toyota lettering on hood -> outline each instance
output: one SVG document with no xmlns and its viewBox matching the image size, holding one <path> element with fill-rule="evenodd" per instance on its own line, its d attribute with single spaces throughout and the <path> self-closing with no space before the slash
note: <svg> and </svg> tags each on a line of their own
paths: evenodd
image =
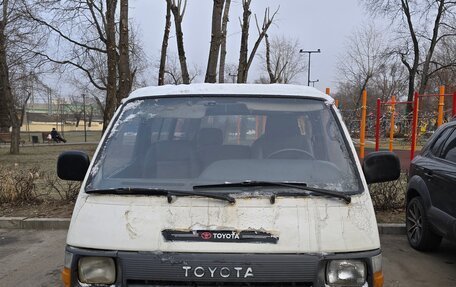
<svg viewBox="0 0 456 287">
<path fill-rule="evenodd" d="M 166 241 L 183 241 L 206 242 L 219 242 L 242 243 L 267 243 L 276 244 L 279 238 L 278 236 L 275 236 L 270 233 L 259 231 L 240 231 L 240 232 L 229 230 L 191 230 L 187 231 L 166 229 L 161 232 Z"/>
</svg>

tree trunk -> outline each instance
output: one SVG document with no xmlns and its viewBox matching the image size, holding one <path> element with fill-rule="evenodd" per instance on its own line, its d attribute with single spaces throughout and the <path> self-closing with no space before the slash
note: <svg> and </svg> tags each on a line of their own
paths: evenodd
<svg viewBox="0 0 456 287">
<path fill-rule="evenodd" d="M 358 96 L 356 101 L 355 106 L 356 111 L 358 111 L 358 108 L 360 108 L 361 101 L 364 90 L 367 90 L 367 86 L 369 82 L 371 77 L 369 76 L 367 76 L 364 80 L 362 86 L 360 88 Z"/>
<path fill-rule="evenodd" d="M 270 51 L 270 45 L 269 38 L 268 34 L 265 35 L 266 51 L 266 64 L 267 70 L 271 84 L 276 83 L 277 80 L 275 74 L 272 70 L 271 66 Z"/>
<path fill-rule="evenodd" d="M 167 0 L 171 5 L 171 10 L 173 14 L 175 23 L 176 37 L 179 59 L 181 68 L 182 76 L 182 80 L 184 84 L 190 84 L 190 79 L 186 60 L 184 44 L 183 38 L 183 34 L 182 25 L 183 15 L 179 9 L 179 7 L 173 4 L 172 4 L 171 0 Z"/>
<path fill-rule="evenodd" d="M 120 31 L 119 42 L 119 63 L 118 67 L 119 71 L 119 90 L 117 96 L 117 106 L 119 106 L 122 99 L 128 96 L 131 90 L 132 84 L 132 74 L 130 69 L 129 48 L 129 28 L 128 24 L 129 20 L 128 15 L 128 0 L 120 0 L 120 20 L 119 27 Z"/>
<path fill-rule="evenodd" d="M 406 18 L 410 35 L 412 39 L 414 55 L 413 63 L 412 66 L 406 65 L 409 72 L 408 87 L 408 92 L 407 101 L 413 101 L 414 94 L 415 88 L 415 80 L 418 69 L 420 57 L 420 50 L 418 40 L 416 35 L 411 17 L 411 13 L 409 5 L 408 0 L 401 0 L 401 5 Z M 407 105 L 406 110 L 407 114 L 410 114 L 412 110 L 412 105 Z M 404 59 L 403 61 L 404 65 L 406 63 Z"/>
<path fill-rule="evenodd" d="M 5 32 L 8 21 L 8 0 L 3 0 L 2 14 L 2 18 L 0 22 L 0 81 L 3 95 L 11 124 L 12 129 L 10 151 L 11 154 L 19 154 L 20 126 L 20 121 L 17 114 L 16 110 L 15 103 L 11 89 L 10 81 L 9 76 L 9 69 L 7 61 L 7 57 L 6 53 L 7 49 L 6 37 Z"/>
<path fill-rule="evenodd" d="M 224 83 L 225 81 L 225 71 L 226 53 L 227 55 L 226 49 L 227 29 L 227 25 L 229 21 L 229 13 L 231 2 L 231 0 L 225 0 L 225 4 L 222 21 L 222 29 L 221 42 L 220 53 L 219 74 L 219 83 Z"/>
<path fill-rule="evenodd" d="M 223 9 L 224 0 L 213 0 L 212 24 L 211 41 L 208 62 L 205 80 L 206 83 L 215 83 L 217 79 L 217 71 L 218 57 L 220 52 L 220 48 L 222 32 L 221 22 Z"/>
<path fill-rule="evenodd" d="M 79 112 L 79 114 L 74 114 L 76 122 L 75 126 L 76 128 L 79 127 L 79 124 L 82 116 Z"/>
<path fill-rule="evenodd" d="M 241 39 L 240 54 L 238 68 L 237 83 L 246 83 L 246 74 L 245 76 L 247 66 L 248 54 L 248 46 L 249 30 L 250 18 L 251 14 L 250 7 L 251 0 L 243 0 L 243 14 L 241 32 Z"/>
<path fill-rule="evenodd" d="M 31 94 L 29 91 L 26 98 L 22 104 L 21 109 L 19 121 L 20 127 L 22 127 L 25 116 L 27 105 L 28 102 L 31 96 Z"/>
<path fill-rule="evenodd" d="M 117 100 L 117 66 L 116 35 L 115 13 L 117 4 L 117 0 L 106 0 L 106 36 L 107 58 L 108 76 L 107 82 L 106 99 L 106 103 L 103 116 L 103 131 L 106 129 L 115 112 L 116 108 Z"/>
<path fill-rule="evenodd" d="M 9 132 L 9 129 L 11 126 L 10 120 L 8 114 L 8 110 L 6 104 L 5 94 L 3 91 L 3 83 L 0 83 L 0 132 L 6 133 L 4 132 Z"/>
<path fill-rule="evenodd" d="M 431 41 L 425 60 L 423 64 L 419 89 L 419 93 L 422 94 L 426 91 L 427 83 L 429 79 L 429 71 L 430 63 L 432 59 L 437 43 L 440 25 L 445 4 L 445 0 L 438 0 L 439 5 L 438 9 L 434 23 L 433 31 L 433 35 Z"/>
<path fill-rule="evenodd" d="M 3 76 L 3 70 L 2 73 L 2 77 L 0 77 L 0 132 L 3 133 L 9 133 L 9 130 L 11 126 L 11 121 L 9 117 L 9 112 L 8 107 L 6 104 L 7 99 L 6 98 L 5 88 L 6 86 L 4 82 L 5 78 Z M 5 45 L 4 24 L 3 20 L 6 14 L 6 8 L 3 12 L 2 19 L 0 23 L 1 32 L 0 37 L 2 37 L 0 40 L 1 47 L 2 51 L 6 51 L 6 48 L 2 46 Z M 7 65 L 2 62 L 0 68 L 1 69 L 3 69 L 3 65 Z M 6 5 L 8 4 L 7 2 Z"/>
<path fill-rule="evenodd" d="M 249 56 L 247 63 L 245 67 L 243 76 L 244 78 L 244 82 L 246 82 L 248 77 L 248 73 L 257 51 L 261 43 L 274 19 L 275 15 L 277 14 L 278 10 L 271 16 L 273 17 L 269 17 L 269 8 L 266 8 L 263 23 L 261 30 L 261 32 L 259 26 L 258 29 L 259 35 Z M 257 25 L 258 27 L 258 22 Z"/>
<path fill-rule="evenodd" d="M 0 24 L 1 33 L 0 31 L 0 75 L 2 86 L 2 91 L 4 95 L 6 107 L 7 107 L 9 117 L 11 121 L 11 125 L 12 129 L 11 137 L 10 154 L 19 154 L 20 128 L 20 120 L 16 111 L 15 103 L 11 89 L 9 78 L 9 74 L 6 56 L 5 38 L 4 31 L 4 24 L 2 21 Z"/>
<path fill-rule="evenodd" d="M 167 6 L 165 22 L 165 28 L 162 43 L 160 61 L 159 74 L 158 81 L 158 85 L 164 85 L 164 81 L 166 65 L 167 50 L 168 46 L 170 30 L 171 26 L 171 6 L 168 0 L 167 2 Z"/>
<path fill-rule="evenodd" d="M 92 104 L 90 107 L 89 119 L 88 124 L 89 129 L 92 125 L 93 115 L 93 109 L 94 111 Z"/>
</svg>

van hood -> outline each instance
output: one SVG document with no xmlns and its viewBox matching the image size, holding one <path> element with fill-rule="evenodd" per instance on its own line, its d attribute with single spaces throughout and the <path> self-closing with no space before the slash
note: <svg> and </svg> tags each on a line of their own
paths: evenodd
<svg viewBox="0 0 456 287">
<path fill-rule="evenodd" d="M 278 197 L 273 205 L 267 196 L 237 198 L 236 203 L 232 204 L 221 200 L 199 197 L 177 197 L 169 204 L 166 196 L 138 196 L 81 194 L 76 204 L 67 238 L 67 244 L 74 247 L 110 250 L 175 252 L 268 253 L 320 253 L 374 250 L 380 248 L 376 219 L 369 194 L 366 192 L 352 197 L 352 203 L 348 204 L 336 199 L 320 197 Z M 240 240 L 206 240 L 216 233 L 221 233 L 218 239 L 226 239 L 231 236 L 235 238 L 243 234 L 263 235 L 271 240 L 248 242 Z M 173 240 L 168 237 L 181 233 L 180 239 Z M 181 239 L 188 236 L 189 240 Z"/>
</svg>

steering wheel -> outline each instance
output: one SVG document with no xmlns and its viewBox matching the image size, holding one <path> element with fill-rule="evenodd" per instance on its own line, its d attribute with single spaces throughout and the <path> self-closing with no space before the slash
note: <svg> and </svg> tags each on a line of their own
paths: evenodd
<svg viewBox="0 0 456 287">
<path fill-rule="evenodd" d="M 303 158 L 307 159 L 311 159 L 313 160 L 314 158 L 309 152 L 301 149 L 285 148 L 286 149 L 281 149 L 270 154 L 265 158 L 270 159 L 276 157 L 277 159 L 277 155 L 288 152 L 290 153 L 294 153 L 298 154 L 299 153 L 302 157 L 302 155 L 306 156 Z"/>
</svg>

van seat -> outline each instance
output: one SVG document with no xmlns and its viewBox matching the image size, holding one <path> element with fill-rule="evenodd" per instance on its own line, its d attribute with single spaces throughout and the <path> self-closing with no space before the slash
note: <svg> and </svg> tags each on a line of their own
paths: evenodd
<svg viewBox="0 0 456 287">
<path fill-rule="evenodd" d="M 271 116 L 267 118 L 265 129 L 265 133 L 252 144 L 252 153 L 254 158 L 268 158 L 276 154 L 277 152 L 282 151 L 302 150 L 312 154 L 308 137 L 301 135 L 301 134 L 297 118 L 293 116 L 286 115 L 284 116 Z M 303 153 L 296 157 L 297 156 L 296 152 L 290 152 L 286 153 L 281 153 L 279 158 L 292 159 L 298 159 L 302 156 L 307 157 L 309 156 Z"/>
<path fill-rule="evenodd" d="M 246 159 L 251 158 L 251 151 L 249 146 L 235 145 L 223 145 L 223 135 L 222 130 L 215 128 L 203 128 L 198 132 L 197 141 L 197 148 L 199 160 L 203 169 L 208 166 L 212 163 L 216 161 L 230 159 Z"/>
<path fill-rule="evenodd" d="M 176 141 L 166 140 L 168 141 L 163 141 L 153 144 L 147 153 L 145 158 L 144 173 L 144 177 L 151 178 L 192 178 L 199 174 L 199 166 L 195 157 L 195 151 L 191 142 L 187 141 Z"/>
</svg>

